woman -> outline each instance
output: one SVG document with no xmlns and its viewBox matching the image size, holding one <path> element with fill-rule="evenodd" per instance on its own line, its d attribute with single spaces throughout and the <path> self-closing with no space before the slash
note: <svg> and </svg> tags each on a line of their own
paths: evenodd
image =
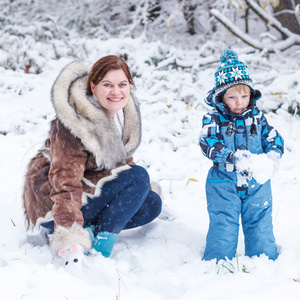
<svg viewBox="0 0 300 300">
<path fill-rule="evenodd" d="M 78 244 L 85 253 L 92 247 L 107 258 L 110 254 L 120 231 L 149 223 L 159 215 L 161 210 L 161 200 L 158 194 L 150 190 L 150 180 L 146 170 L 134 164 L 131 156 L 140 144 L 141 136 L 141 122 L 138 102 L 131 91 L 135 86 L 127 64 L 121 59 L 115 56 L 106 56 L 97 61 L 92 68 L 87 63 L 76 61 L 65 67 L 56 80 L 52 88 L 51 99 L 57 116 L 51 123 L 49 135 L 44 146 L 30 162 L 26 176 L 24 191 L 24 207 L 28 225 L 38 228 L 50 228 L 49 243 L 53 254 L 65 253 L 71 247 Z"/>
</svg>

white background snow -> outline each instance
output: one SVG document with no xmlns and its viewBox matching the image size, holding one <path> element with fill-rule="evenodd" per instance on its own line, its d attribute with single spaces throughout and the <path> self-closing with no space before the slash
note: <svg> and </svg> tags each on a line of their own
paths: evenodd
<svg viewBox="0 0 300 300">
<path fill-rule="evenodd" d="M 289 101 L 300 96 L 299 52 L 280 56 L 272 55 L 269 60 L 262 58 L 257 53 L 247 54 L 243 45 L 235 45 L 240 58 L 250 66 L 256 87 L 262 91 L 263 97 L 258 103 L 259 107 L 265 110 L 269 123 L 277 128 L 285 140 L 285 153 L 281 161 L 279 171 L 272 179 L 274 232 L 280 255 L 276 261 L 269 261 L 266 256 L 249 258 L 244 256 L 243 235 L 240 231 L 237 259 L 223 263 L 202 261 L 208 224 L 208 215 L 206 209 L 205 186 L 206 174 L 212 163 L 201 153 L 198 141 L 202 118 L 209 108 L 202 102 L 206 92 L 212 88 L 214 83 L 214 73 L 219 63 L 200 67 L 197 50 L 181 50 L 158 42 L 148 42 L 141 38 L 112 38 L 105 41 L 90 39 L 84 41 L 88 61 L 93 62 L 105 55 L 128 53 L 128 64 L 135 73 L 136 93 L 140 101 L 143 125 L 143 136 L 141 145 L 134 156 L 136 162 L 148 169 L 152 180 L 160 183 L 163 195 L 164 212 L 159 219 L 141 228 L 122 232 L 117 241 L 110 258 L 106 259 L 100 256 L 88 257 L 82 278 L 77 278 L 65 272 L 60 259 L 53 259 L 48 246 L 34 246 L 27 243 L 22 204 L 22 187 L 27 164 L 45 140 L 54 112 L 50 102 L 50 88 L 60 70 L 72 60 L 69 56 L 54 60 L 52 52 L 41 44 L 35 46 L 36 58 L 44 67 L 40 74 L 27 74 L 21 69 L 13 71 L 0 66 L 0 205 L 0 299 L 25 299 L 78 300 L 85 299 L 151 300 L 240 299 L 300 299 L 300 199 L 299 195 L 300 147 L 300 116 L 289 114 L 284 106 L 272 113 L 284 96 Z M 151 64 L 151 58 L 167 52 L 171 60 L 176 58 L 186 62 L 192 67 L 189 71 Z M 215 53 L 215 61 L 219 58 L 220 53 Z"/>
</svg>

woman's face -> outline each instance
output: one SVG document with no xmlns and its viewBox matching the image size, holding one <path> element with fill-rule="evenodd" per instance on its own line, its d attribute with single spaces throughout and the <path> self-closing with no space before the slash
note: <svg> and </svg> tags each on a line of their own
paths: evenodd
<svg viewBox="0 0 300 300">
<path fill-rule="evenodd" d="M 112 70 L 108 71 L 101 81 L 96 85 L 91 82 L 91 89 L 93 93 L 97 98 L 100 105 L 107 110 L 108 114 L 113 117 L 117 111 L 125 107 L 129 99 L 130 93 L 130 85 L 127 77 L 122 69 Z"/>
</svg>

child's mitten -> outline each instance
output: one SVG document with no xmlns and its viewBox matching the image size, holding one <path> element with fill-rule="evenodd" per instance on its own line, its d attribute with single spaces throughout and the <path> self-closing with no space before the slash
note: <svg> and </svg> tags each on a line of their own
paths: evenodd
<svg viewBox="0 0 300 300">
<path fill-rule="evenodd" d="M 281 156 L 277 151 L 272 150 L 270 151 L 266 154 L 268 158 L 272 161 L 273 161 L 273 172 L 272 176 L 276 174 L 279 168 L 279 164 Z"/>
</svg>

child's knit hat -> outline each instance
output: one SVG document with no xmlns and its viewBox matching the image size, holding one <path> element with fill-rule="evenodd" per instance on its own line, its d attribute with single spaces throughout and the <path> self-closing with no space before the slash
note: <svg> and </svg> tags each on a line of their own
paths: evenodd
<svg viewBox="0 0 300 300">
<path fill-rule="evenodd" d="M 230 49 L 225 49 L 220 57 L 221 65 L 217 70 L 215 74 L 215 94 L 216 98 L 224 94 L 227 89 L 235 85 L 242 84 L 249 86 L 251 90 L 253 90 L 252 85 L 252 80 L 250 71 L 246 64 L 238 60 L 238 56 L 236 52 Z M 222 99 L 218 99 L 219 101 Z"/>
<path fill-rule="evenodd" d="M 253 84 L 250 71 L 246 64 L 238 60 L 238 56 L 237 53 L 230 49 L 225 49 L 220 57 L 221 65 L 217 70 L 215 74 L 215 87 L 208 92 L 204 100 L 209 106 L 218 107 L 222 107 L 223 97 L 227 89 L 231 87 L 236 85 L 243 84 L 249 86 L 251 94 L 250 97 L 250 104 L 252 119 L 252 123 L 250 129 L 250 136 L 256 135 L 257 133 L 253 111 L 256 102 L 261 96 L 261 91 L 253 89 L 252 84 Z M 236 129 L 233 120 L 232 114 L 229 112 L 229 117 L 230 121 L 227 128 L 226 133 L 227 136 L 231 136 Z M 223 109 L 225 106 L 223 104 Z"/>
</svg>

